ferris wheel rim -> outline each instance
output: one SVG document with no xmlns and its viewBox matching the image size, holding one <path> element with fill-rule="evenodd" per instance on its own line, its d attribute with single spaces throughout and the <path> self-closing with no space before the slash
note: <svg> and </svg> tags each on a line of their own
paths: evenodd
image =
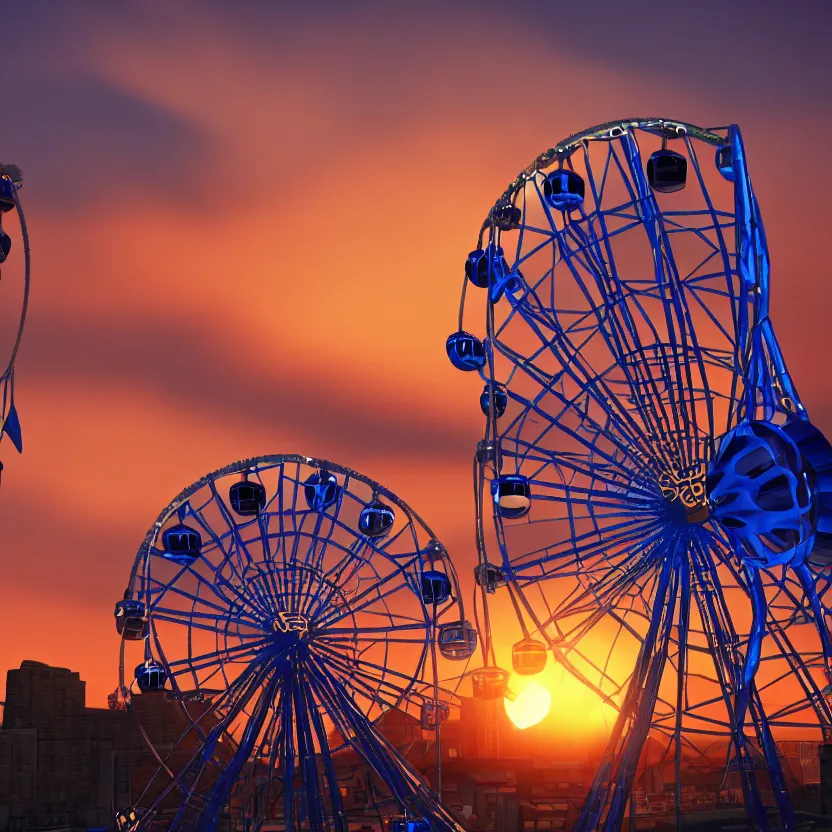
<svg viewBox="0 0 832 832">
<path fill-rule="evenodd" d="M 568 136 L 540 154 L 516 176 L 495 202 L 495 206 L 507 202 L 511 202 L 514 195 L 538 172 L 546 169 L 556 162 L 562 162 L 569 158 L 583 143 L 591 141 L 612 141 L 634 130 L 642 130 L 656 135 L 677 138 L 689 137 L 701 140 L 716 147 L 726 143 L 728 126 L 721 126 L 704 128 L 685 121 L 664 118 L 632 117 L 601 123 Z M 483 231 L 492 223 L 492 207 L 482 226 Z"/>
<path fill-rule="evenodd" d="M 243 473 L 259 466 L 275 467 L 287 462 L 316 468 L 340 474 L 368 485 L 376 495 L 383 496 L 391 501 L 423 528 L 437 547 L 436 551 L 449 570 L 449 576 L 458 584 L 458 580 L 453 563 L 447 550 L 434 531 L 412 507 L 387 487 L 367 476 L 349 467 L 323 459 L 299 454 L 267 454 L 254 457 L 244 458 L 223 466 L 205 475 L 184 489 L 166 505 L 146 534 L 139 548 L 130 577 L 129 585 L 133 584 L 140 562 L 149 555 L 152 544 L 162 527 L 181 504 L 211 482 L 226 476 Z"/>
</svg>

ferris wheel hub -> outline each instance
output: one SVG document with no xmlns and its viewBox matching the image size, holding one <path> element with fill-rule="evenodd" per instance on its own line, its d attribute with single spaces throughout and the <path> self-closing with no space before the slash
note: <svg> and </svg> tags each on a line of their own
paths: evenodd
<svg viewBox="0 0 832 832">
<path fill-rule="evenodd" d="M 707 520 L 710 514 L 706 491 L 706 473 L 704 464 L 700 462 L 689 466 L 671 466 L 659 476 L 659 484 L 662 494 L 669 505 L 668 515 L 671 521 L 681 524 L 698 524 Z"/>
<path fill-rule="evenodd" d="M 309 623 L 305 616 L 297 613 L 290 613 L 278 612 L 277 616 L 272 623 L 274 634 L 273 638 L 276 645 L 281 649 L 290 649 L 298 646 L 309 637 Z"/>
</svg>

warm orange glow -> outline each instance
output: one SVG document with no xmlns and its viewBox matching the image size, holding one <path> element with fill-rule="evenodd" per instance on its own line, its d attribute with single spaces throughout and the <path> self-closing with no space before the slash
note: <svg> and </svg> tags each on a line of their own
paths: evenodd
<svg viewBox="0 0 832 832">
<path fill-rule="evenodd" d="M 522 167 L 565 135 L 639 108 L 647 93 L 658 112 L 676 112 L 704 124 L 741 118 L 772 257 L 772 319 L 804 403 L 822 431 L 832 435 L 832 392 L 821 360 L 832 348 L 827 303 L 806 300 L 829 298 L 832 248 L 818 245 L 829 211 L 827 184 L 807 166 L 784 166 L 781 134 L 769 129 L 768 101 L 748 101 L 741 114 L 730 110 L 707 89 L 560 49 L 519 49 L 516 77 L 570 79 L 569 107 L 540 108 L 538 84 L 518 84 L 510 72 L 492 78 L 489 94 L 511 107 L 512 131 L 492 130 L 489 108 L 468 108 L 495 51 L 528 37 L 519 17 L 414 14 L 403 50 L 399 19 L 360 5 L 342 18 L 299 15 L 286 24 L 286 44 L 276 50 L 253 13 L 189 12 L 189 4 L 166 4 L 165 37 L 157 37 L 154 14 L 76 17 L 74 35 L 61 45 L 60 78 L 36 55 L 55 49 L 45 33 L 20 68 L 31 106 L 26 118 L 4 124 L 3 160 L 19 161 L 27 177 L 21 195 L 29 223 L 34 264 L 32 304 L 15 378 L 15 396 L 23 425 L 25 452 L 21 457 L 1 443 L 0 538 L 0 701 L 7 671 L 29 658 L 80 671 L 91 706 L 102 707 L 118 683 L 119 642 L 111 613 L 124 591 L 136 550 L 159 511 L 187 484 L 230 461 L 265 453 L 300 452 L 346 464 L 385 484 L 419 512 L 450 552 L 468 599 L 478 552 L 473 544 L 471 454 L 483 431 L 480 378 L 451 368 L 443 344 L 456 323 L 464 260 L 490 206 Z M 604 740 L 616 714 L 550 656 L 546 670 L 532 679 L 552 697 L 548 715 L 530 731 L 554 748 Z M 570 658 L 593 682 L 620 697 L 593 666 L 621 685 L 628 680 L 640 646 L 611 620 L 593 628 Z M 22 243 L 13 215 L 4 219 L 15 242 L 0 282 L 0 360 L 11 346 L 22 297 Z M 488 597 L 498 665 L 511 668 L 511 646 L 523 636 L 506 589 Z M 56 116 L 50 97 L 57 84 L 90 105 L 71 140 L 47 141 Z M 526 591 L 544 621 L 572 589 L 568 581 Z M 470 289 L 465 330 L 484 335 L 486 292 Z M 794 119 L 824 134 L 829 114 L 808 100 L 794 103 Z M 137 144 L 120 148 L 110 101 L 132 115 L 123 121 Z M 748 627 L 748 600 L 738 591 L 728 601 L 736 628 Z M 796 652 L 819 652 L 814 627 L 795 627 Z M 713 661 L 693 650 L 687 659 L 696 674 L 713 674 Z M 777 683 L 768 695 L 771 710 L 788 705 L 789 686 Z M 543 531 L 533 523 L 519 523 L 528 552 Z M 776 678 L 777 662 L 762 662 L 757 687 Z M 72 170 L 96 172 L 62 179 L 63 153 L 72 157 Z M 718 696 L 699 676 L 691 676 L 692 691 Z M 489 556 L 500 552 L 487 519 Z M 460 663 L 449 662 L 441 679 L 462 672 Z M 460 40 L 480 45 L 460 59 Z M 88 96 L 104 90 L 103 107 Z M 663 681 L 674 697 L 672 672 Z M 394 670 L 409 669 L 394 655 Z"/>
<path fill-rule="evenodd" d="M 550 709 L 552 700 L 549 690 L 531 680 L 528 685 L 512 699 L 507 697 L 504 699 L 506 713 L 518 729 L 523 730 L 539 723 L 546 717 Z"/>
<path fill-rule="evenodd" d="M 513 699 L 506 697 L 505 702 L 506 714 L 521 731 L 536 725 L 548 736 L 560 742 L 567 742 L 578 738 L 604 742 L 617 715 L 616 711 L 555 662 L 550 662 L 543 672 L 533 677 L 526 677 L 513 673 L 509 680 L 508 689 Z"/>
</svg>

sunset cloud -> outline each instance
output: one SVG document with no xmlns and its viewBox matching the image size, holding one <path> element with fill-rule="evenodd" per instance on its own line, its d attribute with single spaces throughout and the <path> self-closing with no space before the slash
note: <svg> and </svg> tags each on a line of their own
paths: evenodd
<svg viewBox="0 0 832 832">
<path fill-rule="evenodd" d="M 0 134 L 1 160 L 19 163 L 27 177 L 21 194 L 31 227 L 34 279 L 30 322 L 20 355 L 16 394 L 27 448 L 22 458 L 2 449 L 0 673 L 28 657 L 80 670 L 95 705 L 113 688 L 118 648 L 111 616 L 140 540 L 166 502 L 200 475 L 235 459 L 263 453 L 297 452 L 331 458 L 384 482 L 423 515 L 456 556 L 469 595 L 473 548 L 472 451 L 482 430 L 478 378 L 453 371 L 444 354 L 444 339 L 455 326 L 464 261 L 488 209 L 506 185 L 537 153 L 576 130 L 626 114 L 659 114 L 705 124 L 741 123 L 775 264 L 773 312 L 786 356 L 814 420 L 832 434 L 832 397 L 824 372 L 832 337 L 826 313 L 832 257 L 823 240 L 829 212 L 829 177 L 815 139 L 832 125 L 825 80 L 832 72 L 828 50 L 814 49 L 828 30 L 829 6 L 816 4 L 813 27 L 771 3 L 756 4 L 753 17 L 739 5 L 702 2 L 683 19 L 664 4 L 575 4 L 552 16 L 550 3 L 388 4 L 286 3 L 138 3 L 116 8 L 82 2 L 4 11 L 4 26 L 15 32 L 2 53 L 6 121 Z M 683 55 L 673 40 L 681 25 L 696 49 Z M 12 272 L 4 269 L 0 305 L 14 294 Z"/>
</svg>

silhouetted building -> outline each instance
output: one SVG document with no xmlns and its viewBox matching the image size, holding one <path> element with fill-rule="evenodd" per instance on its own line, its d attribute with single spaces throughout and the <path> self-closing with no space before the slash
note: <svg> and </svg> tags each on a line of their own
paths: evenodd
<svg viewBox="0 0 832 832">
<path fill-rule="evenodd" d="M 85 683 L 72 671 L 25 660 L 18 670 L 9 671 L 0 742 L 0 832 L 81 832 L 98 827 L 112 827 L 116 812 L 132 805 L 149 806 L 168 782 L 144 736 L 181 778 L 198 742 L 179 701 L 162 692 L 134 696 L 132 710 L 123 710 L 115 697 L 107 710 L 85 706 Z M 571 828 L 585 799 L 603 750 L 598 740 L 568 743 L 553 739 L 545 725 L 519 731 L 507 717 L 502 702 L 463 698 L 459 716 L 441 726 L 442 798 L 445 805 L 471 832 L 539 832 Z M 724 770 L 729 745 L 713 743 L 707 754 L 694 752 L 683 760 L 679 788 L 683 812 L 705 817 L 710 811 L 716 824 L 742 817 L 744 811 L 739 772 Z M 675 797 L 674 765 L 661 744 L 648 740 L 635 780 L 628 816 L 634 818 L 638 829 L 673 830 Z M 333 755 L 341 796 L 351 820 L 381 832 L 381 817 L 398 811 L 386 786 L 353 750 L 346 748 Z M 790 790 L 807 809 L 821 798 L 824 812 L 832 813 L 832 744 L 817 746 L 809 742 L 778 742 L 780 757 Z M 377 728 L 435 790 L 438 786 L 436 733 L 422 730 L 418 718 L 390 709 L 375 723 Z M 192 719 L 210 731 L 210 702 L 190 695 L 184 703 Z M 156 818 L 163 831 L 179 798 L 174 790 L 171 804 Z M 269 777 L 262 760 L 249 773 L 253 783 Z M 271 829 L 278 829 L 281 807 L 277 805 Z M 335 731 L 329 736 L 333 747 L 343 743 Z M 222 828 L 231 830 L 227 817 Z"/>
<path fill-rule="evenodd" d="M 18 670 L 8 671 L 6 699 L 0 736 L 0 832 L 28 832 L 32 830 L 80 830 L 113 826 L 116 811 L 135 803 L 159 767 L 139 729 L 140 722 L 157 749 L 164 753 L 179 739 L 187 723 L 178 704 L 159 693 L 133 697 L 134 711 L 92 708 L 85 706 L 85 684 L 76 672 L 26 660 Z"/>
</svg>

